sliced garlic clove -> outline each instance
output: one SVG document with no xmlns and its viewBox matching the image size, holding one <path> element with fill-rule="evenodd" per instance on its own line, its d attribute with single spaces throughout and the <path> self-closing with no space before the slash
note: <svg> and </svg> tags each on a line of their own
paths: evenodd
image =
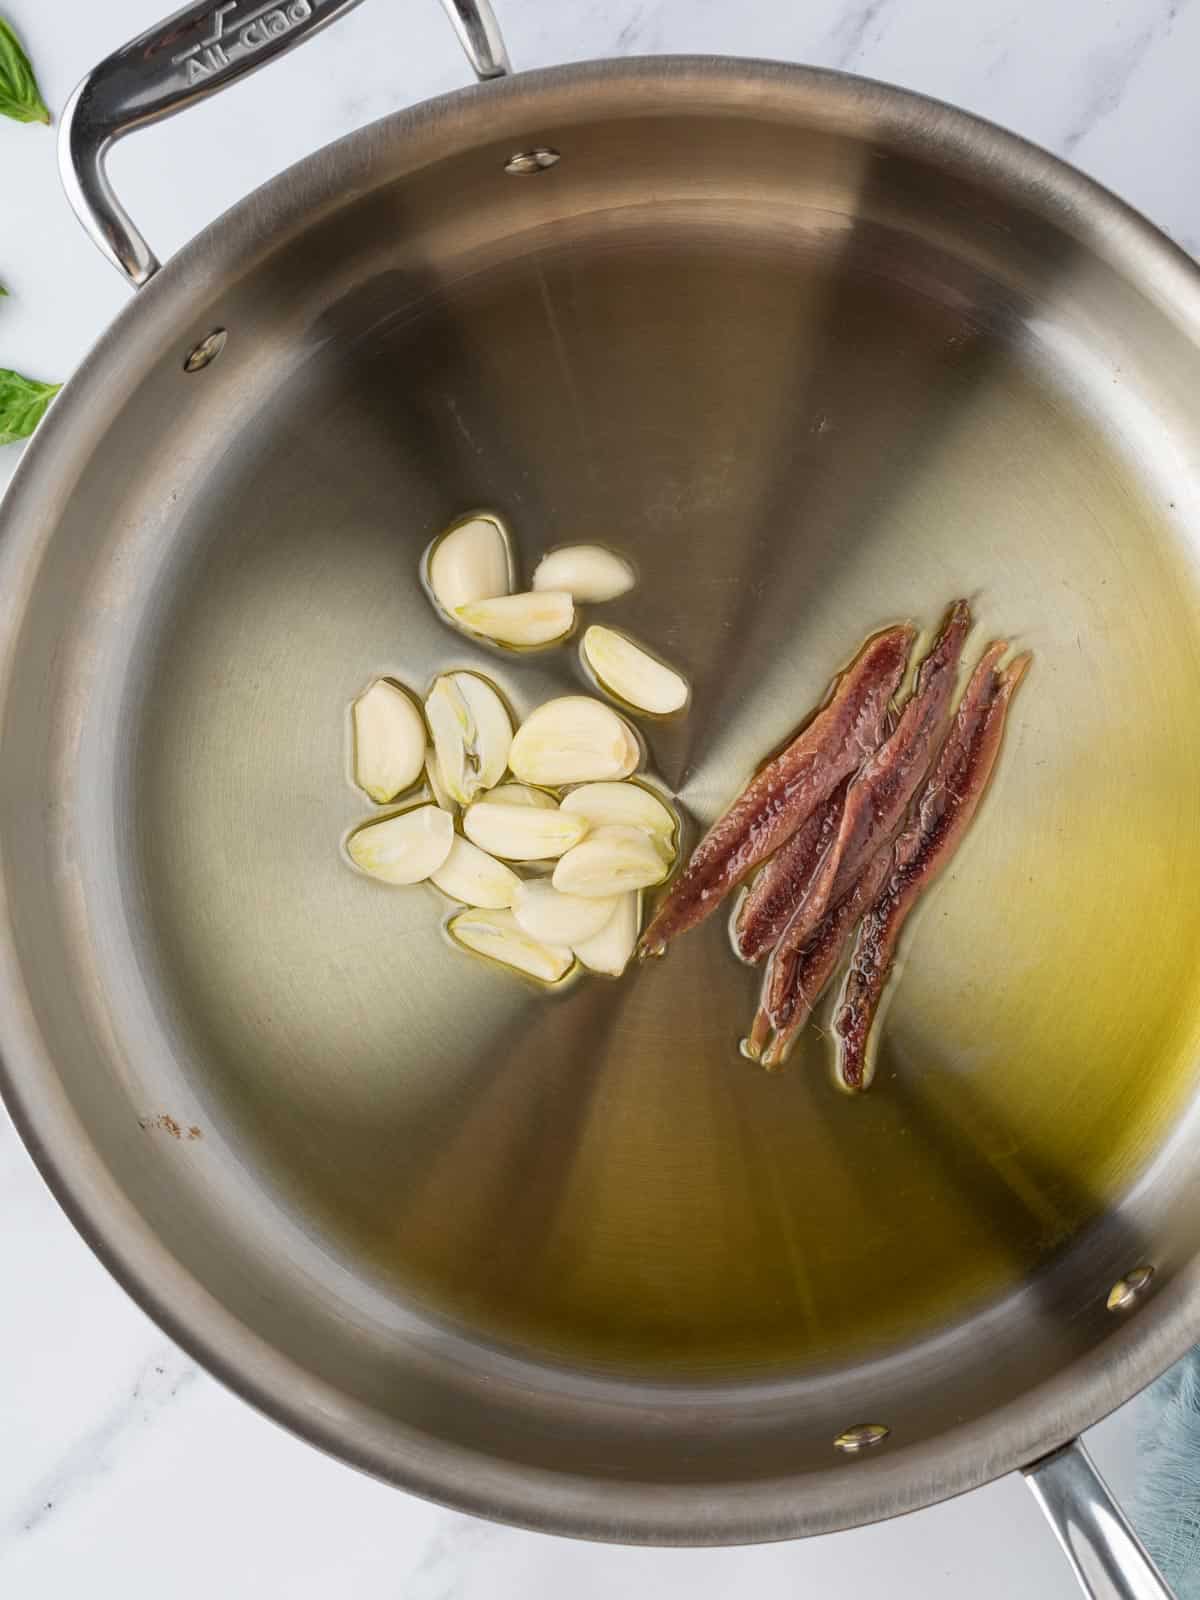
<svg viewBox="0 0 1200 1600">
<path fill-rule="evenodd" d="M 626 725 L 622 760 L 626 770 L 625 775 L 627 776 L 635 772 L 642 759 L 642 748 L 632 729 Z"/>
<path fill-rule="evenodd" d="M 569 593 L 576 602 L 601 603 L 618 597 L 634 587 L 636 580 L 632 567 L 623 559 L 604 547 L 586 544 L 566 547 L 551 552 L 540 561 L 533 575 L 532 586 L 535 591 L 557 590 Z"/>
<path fill-rule="evenodd" d="M 430 804 L 422 804 L 381 821 L 370 823 L 356 831 L 347 842 L 348 853 L 361 870 L 390 884 L 407 885 L 422 881 L 438 871 L 449 855 L 454 837 L 453 820 L 449 814 Z"/>
<path fill-rule="evenodd" d="M 427 785 L 437 805 L 453 815 L 457 812 L 457 803 L 449 793 L 442 779 L 441 771 L 434 747 L 428 747 L 426 753 L 425 769 Z"/>
<path fill-rule="evenodd" d="M 468 804 L 483 790 L 497 784 L 506 769 L 513 732 L 508 712 L 496 689 L 482 677 L 470 672 L 456 672 L 437 678 L 424 706 L 433 737 L 443 787 L 458 804 Z"/>
<path fill-rule="evenodd" d="M 634 771 L 640 759 L 640 749 L 631 729 L 611 708 L 588 696 L 567 696 L 548 701 L 534 711 L 519 727 L 509 752 L 509 762 L 514 775 L 523 782 L 555 788 L 570 784 L 621 779 Z"/>
<path fill-rule="evenodd" d="M 573 943 L 574 954 L 589 970 L 614 977 L 621 976 L 632 957 L 640 929 L 641 917 L 641 895 L 637 892 L 629 892 L 618 898 L 614 912 L 600 931 L 589 940 Z"/>
<path fill-rule="evenodd" d="M 480 801 L 491 803 L 500 803 L 545 809 L 554 809 L 558 803 L 552 796 L 543 790 L 520 783 L 505 783 L 496 786 L 479 797 Z"/>
<path fill-rule="evenodd" d="M 530 591 L 462 605 L 455 609 L 454 616 L 467 629 L 497 642 L 516 647 L 535 647 L 563 639 L 574 626 L 574 606 L 570 595 L 562 592 L 534 592 Z"/>
<path fill-rule="evenodd" d="M 648 833 L 670 858 L 674 857 L 678 826 L 677 818 L 660 798 L 636 781 L 586 783 L 568 793 L 560 804 L 563 810 L 583 817 L 591 828 L 614 824 L 638 827 Z"/>
<path fill-rule="evenodd" d="M 594 625 L 586 630 L 580 645 L 581 655 L 601 685 L 616 697 L 641 710 L 658 715 L 667 715 L 679 711 L 687 702 L 689 690 L 685 679 L 628 637 L 610 628 Z"/>
<path fill-rule="evenodd" d="M 617 899 L 585 898 L 560 893 L 548 879 L 534 879 L 520 883 L 511 903 L 517 924 L 531 937 L 549 945 L 572 946 L 597 935 L 615 911 L 618 903 Z"/>
<path fill-rule="evenodd" d="M 472 909 L 458 914 L 449 921 L 448 932 L 462 946 L 498 962 L 521 971 L 547 984 L 557 983 L 573 966 L 573 958 L 570 949 L 542 944 L 528 935 L 519 927 L 510 909 L 480 910 Z"/>
<path fill-rule="evenodd" d="M 377 679 L 353 704 L 355 783 L 379 804 L 386 804 L 418 781 L 424 761 L 426 738 L 424 721 L 418 708 L 406 691 L 388 679 Z"/>
<path fill-rule="evenodd" d="M 478 514 L 455 523 L 433 542 L 426 553 L 424 568 L 429 589 L 442 609 L 452 615 L 459 607 L 509 594 L 512 588 L 513 563 L 509 538 L 503 523 L 493 514 Z"/>
<path fill-rule="evenodd" d="M 463 827 L 469 839 L 481 849 L 506 860 L 529 861 L 556 858 L 579 843 L 587 833 L 587 824 L 582 818 L 561 812 L 558 807 L 547 808 L 525 805 L 511 805 L 488 800 L 470 806 L 464 814 Z"/>
<path fill-rule="evenodd" d="M 470 906 L 497 909 L 511 907 L 515 892 L 521 887 L 521 881 L 511 869 L 466 839 L 455 836 L 445 862 L 431 876 L 432 883 L 445 894 Z"/>
<path fill-rule="evenodd" d="M 667 875 L 669 865 L 652 839 L 639 828 L 613 824 L 597 828 L 580 843 L 562 856 L 554 870 L 552 882 L 561 893 L 588 897 L 612 896 L 655 885 Z"/>
</svg>

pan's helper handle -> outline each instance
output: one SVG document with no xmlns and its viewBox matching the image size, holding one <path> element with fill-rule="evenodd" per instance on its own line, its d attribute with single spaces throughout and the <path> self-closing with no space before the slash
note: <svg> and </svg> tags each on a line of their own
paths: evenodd
<svg viewBox="0 0 1200 1600">
<path fill-rule="evenodd" d="M 1077 1440 L 1025 1470 L 1026 1479 L 1068 1557 L 1085 1593 L 1095 1600 L 1173 1600 L 1173 1596 L 1105 1484 L 1082 1443 Z"/>
<path fill-rule="evenodd" d="M 361 0 L 200 0 L 143 33 L 100 63 L 77 87 L 62 114 L 59 137 L 59 169 L 73 209 L 96 244 L 136 288 L 145 284 L 161 265 L 116 196 L 107 176 L 106 159 L 112 144 L 132 131 L 177 113 L 260 68 L 353 9 Z M 489 0 L 441 0 L 479 79 L 503 76 L 509 63 Z"/>
</svg>

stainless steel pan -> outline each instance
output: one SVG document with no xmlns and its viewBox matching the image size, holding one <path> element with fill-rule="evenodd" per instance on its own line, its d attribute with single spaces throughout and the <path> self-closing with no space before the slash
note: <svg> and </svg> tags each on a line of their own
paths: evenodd
<svg viewBox="0 0 1200 1600">
<path fill-rule="evenodd" d="M 505 77 L 498 34 L 465 0 L 453 7 L 486 85 L 396 115 L 315 155 L 235 208 L 161 270 L 104 178 L 110 142 L 251 69 L 350 7 L 335 0 L 195 5 L 115 54 L 83 83 L 63 123 L 67 178 L 77 209 L 140 291 L 54 405 L 5 501 L 0 559 L 0 1005 L 6 1102 L 61 1203 L 124 1285 L 198 1359 L 268 1413 L 362 1469 L 478 1513 L 609 1540 L 712 1542 L 785 1538 L 879 1519 L 1026 1468 L 1096 1595 L 1163 1594 L 1072 1438 L 1162 1370 L 1200 1334 L 1197 1087 L 1200 921 L 1200 285 L 1194 265 L 1123 205 L 1047 155 L 958 112 L 875 84 L 775 64 L 660 58 Z M 994 787 L 967 847 L 915 927 L 874 1090 L 853 1102 L 832 1091 L 820 1037 L 783 1077 L 752 1072 L 734 1048 L 752 988 L 712 927 L 653 967 L 548 1000 L 445 949 L 434 895 L 391 893 L 344 870 L 336 844 L 362 810 L 345 774 L 348 701 L 380 670 L 420 684 L 445 665 L 483 665 L 521 708 L 576 679 L 568 651 L 517 668 L 442 629 L 416 583 L 417 556 L 435 530 L 476 504 L 508 514 L 527 562 L 549 544 L 595 538 L 629 553 L 642 582 L 616 614 L 692 674 L 692 715 L 651 738 L 653 762 L 698 830 L 723 806 L 871 626 L 972 593 L 984 632 L 1015 633 L 1036 655 Z"/>
</svg>

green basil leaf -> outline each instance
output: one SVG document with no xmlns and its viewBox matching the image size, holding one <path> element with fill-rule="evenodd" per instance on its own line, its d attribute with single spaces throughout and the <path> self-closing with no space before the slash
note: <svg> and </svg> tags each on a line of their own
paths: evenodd
<svg viewBox="0 0 1200 1600">
<path fill-rule="evenodd" d="M 30 62 L 12 28 L 4 19 L 0 17 L 0 113 L 21 122 L 37 122 L 48 124 L 50 120 L 49 112 L 42 99 Z"/>
<path fill-rule="evenodd" d="M 47 384 L 26 378 L 12 370 L 0 368 L 0 447 L 28 437 L 40 422 L 51 400 L 61 388 L 62 384 Z"/>
</svg>

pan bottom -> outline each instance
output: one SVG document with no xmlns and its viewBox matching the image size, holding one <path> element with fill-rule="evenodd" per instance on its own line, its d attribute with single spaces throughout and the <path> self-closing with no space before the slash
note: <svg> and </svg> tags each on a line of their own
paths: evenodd
<svg viewBox="0 0 1200 1600">
<path fill-rule="evenodd" d="M 723 243 L 705 230 L 653 236 L 634 223 L 590 249 L 546 246 L 381 317 L 387 284 L 338 312 L 340 333 L 221 459 L 164 575 L 139 696 L 131 801 L 139 914 L 208 1114 L 338 1262 L 405 1302 L 516 1352 L 589 1367 L 722 1377 L 813 1369 L 944 1327 L 1035 1275 L 1128 1188 L 1195 1081 L 1200 930 L 1200 597 L 1176 516 L 1155 486 L 1150 438 L 1105 376 L 1090 387 L 1009 320 L 993 283 L 945 301 L 910 286 L 901 259 L 847 258 L 844 241 Z M 439 931 L 449 907 L 431 889 L 389 890 L 349 872 L 337 844 L 371 809 L 347 781 L 348 703 L 379 672 L 423 690 L 439 669 L 471 666 L 492 676 L 519 711 L 582 682 L 572 649 L 515 660 L 451 634 L 434 619 L 417 581 L 418 553 L 451 517 L 481 504 L 510 518 L 526 573 L 546 547 L 586 539 L 613 545 L 637 565 L 639 587 L 604 613 L 678 662 L 695 688 L 688 718 L 648 729 L 654 769 L 678 797 L 694 838 L 810 707 L 867 631 L 898 616 L 933 625 L 948 598 L 970 594 L 980 621 L 974 643 L 999 633 L 1035 653 L 993 785 L 966 845 L 910 931 L 873 1091 L 852 1101 L 834 1091 L 820 1017 L 783 1075 L 768 1078 L 737 1055 L 756 987 L 713 922 L 651 967 L 547 996 L 450 950 Z"/>
</svg>

